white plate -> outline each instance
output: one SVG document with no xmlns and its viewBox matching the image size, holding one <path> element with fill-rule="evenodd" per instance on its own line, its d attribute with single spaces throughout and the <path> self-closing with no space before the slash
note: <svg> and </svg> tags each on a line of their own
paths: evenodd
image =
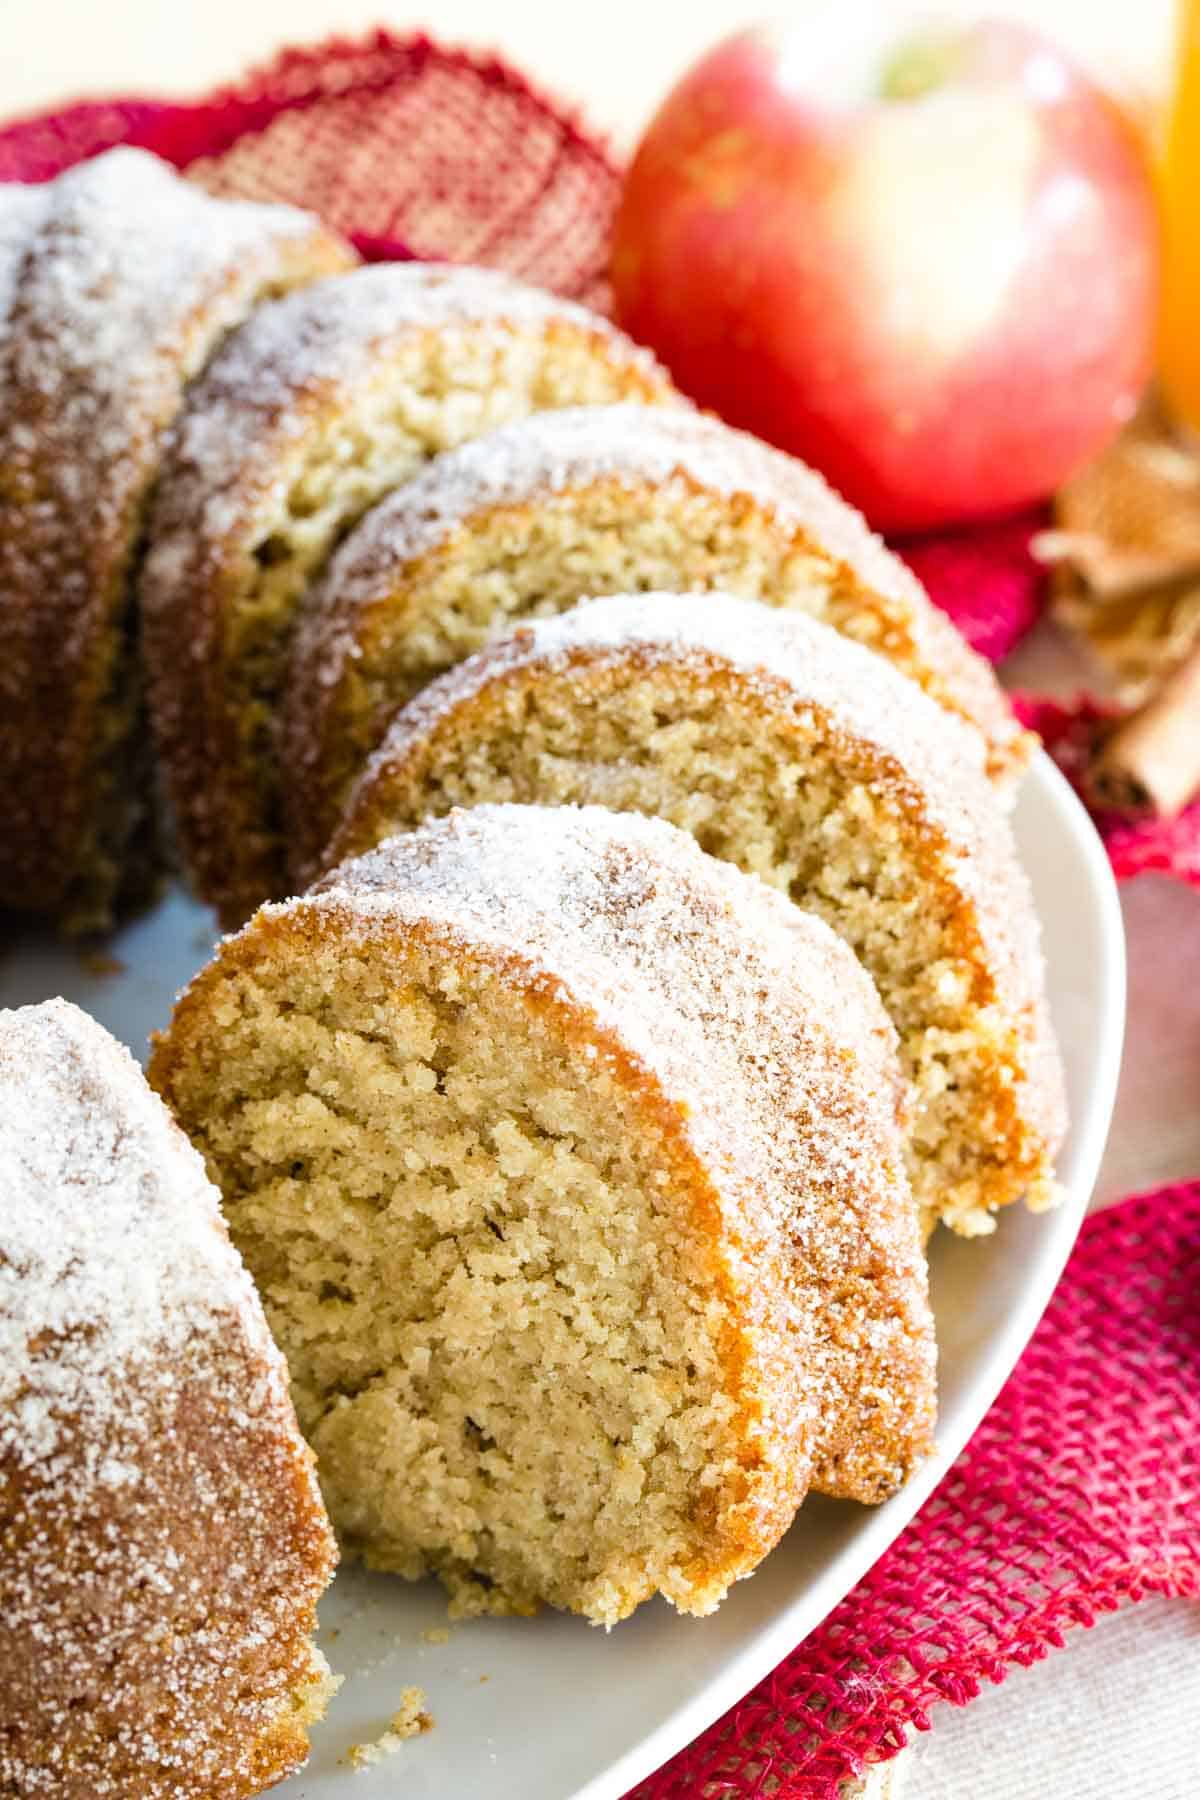
<svg viewBox="0 0 1200 1800">
<path fill-rule="evenodd" d="M 452 1627 L 444 1645 L 422 1638 L 447 1623 L 441 1589 L 350 1571 L 339 1577 L 321 1609 L 327 1655 L 347 1680 L 326 1721 L 316 1730 L 311 1765 L 277 1791 L 286 1800 L 379 1800 L 402 1793 L 411 1800 L 474 1800 L 475 1795 L 531 1800 L 616 1800 L 730 1706 L 814 1628 L 896 1537 L 961 1449 L 1017 1360 L 1053 1289 L 1083 1217 L 1102 1152 L 1118 1073 L 1124 1016 L 1124 953 L 1120 913 L 1108 862 L 1085 815 L 1051 762 L 1041 756 L 1026 781 L 1015 816 L 1020 848 L 1035 889 L 1049 965 L 1051 1006 L 1067 1065 L 1072 1131 L 1059 1169 L 1068 1193 L 1061 1209 L 1041 1217 L 1009 1208 L 992 1239 L 968 1242 L 937 1234 L 931 1260 L 941 1362 L 939 1453 L 899 1495 L 875 1511 L 820 1500 L 807 1503 L 784 1542 L 709 1620 L 689 1620 L 654 1602 L 609 1634 L 552 1612 L 530 1621 L 482 1620 Z M 61 992 L 89 1010 L 141 1054 L 149 1031 L 167 1020 L 174 991 L 204 959 L 212 939 L 207 916 L 176 894 L 112 944 L 121 972 L 89 971 L 72 952 L 27 939 L 0 965 L 0 1004 L 16 1005 Z M 344 1761 L 350 1744 L 379 1736 L 407 1684 L 424 1688 L 436 1727 L 368 1771 L 351 1772 Z"/>
</svg>

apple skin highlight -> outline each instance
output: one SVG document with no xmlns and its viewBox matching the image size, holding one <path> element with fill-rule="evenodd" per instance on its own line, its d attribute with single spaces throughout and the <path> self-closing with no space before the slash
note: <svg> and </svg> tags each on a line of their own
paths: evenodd
<svg viewBox="0 0 1200 1800">
<path fill-rule="evenodd" d="M 804 80 L 803 38 L 755 28 L 721 43 L 668 95 L 635 155 L 615 225 L 612 271 L 618 321 L 658 352 L 681 387 L 700 403 L 814 464 L 881 529 L 904 532 L 1004 513 L 1049 494 L 1130 417 L 1150 372 L 1158 291 L 1159 225 L 1144 150 L 1122 110 L 1041 36 L 1014 25 L 986 24 L 886 51 L 871 69 L 865 48 L 862 100 L 829 102 Z"/>
</svg>

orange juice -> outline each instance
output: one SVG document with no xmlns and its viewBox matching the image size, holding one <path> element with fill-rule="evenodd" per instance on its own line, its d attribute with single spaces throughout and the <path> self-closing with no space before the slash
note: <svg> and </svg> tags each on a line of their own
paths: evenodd
<svg viewBox="0 0 1200 1800">
<path fill-rule="evenodd" d="M 1160 364 L 1162 387 L 1172 411 L 1183 424 L 1200 433 L 1200 0 L 1180 0 L 1178 50 L 1172 106 L 1168 122 L 1161 184 L 1165 241 L 1164 289 L 1161 321 Z"/>
</svg>

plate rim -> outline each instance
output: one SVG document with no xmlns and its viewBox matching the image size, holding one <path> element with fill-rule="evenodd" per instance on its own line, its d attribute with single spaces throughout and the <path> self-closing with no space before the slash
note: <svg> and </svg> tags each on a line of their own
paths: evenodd
<svg viewBox="0 0 1200 1800">
<path fill-rule="evenodd" d="M 1059 1208 L 1035 1220 L 1013 1208 L 1007 1222 L 1020 1227 L 1018 1256 L 1009 1258 L 984 1332 L 965 1353 L 970 1359 L 947 1389 L 941 1448 L 896 1496 L 879 1509 L 861 1512 L 850 1530 L 768 1596 L 750 1633 L 738 1634 L 690 1679 L 678 1682 L 608 1742 L 591 1739 L 587 1754 L 563 1767 L 544 1790 L 556 1800 L 619 1800 L 722 1715 L 812 1632 L 899 1535 L 936 1487 L 1008 1378 L 1058 1282 L 1090 1201 L 1108 1131 L 1120 1066 L 1125 1014 L 1125 942 L 1118 890 L 1106 852 L 1086 812 L 1056 766 L 1039 751 L 1022 786 L 1018 833 L 1042 920 L 1051 923 L 1050 944 L 1066 960 L 1050 990 L 1075 1086 L 1072 1127 L 1059 1168 L 1068 1196 Z M 132 1042 L 124 1008 L 138 1018 L 137 1043 L 141 1048 L 143 1000 L 137 988 L 149 975 L 153 989 L 188 979 L 195 965 L 192 951 L 208 951 L 209 926 L 182 895 L 170 894 L 167 904 L 136 925 L 136 941 L 122 947 L 126 974 L 136 977 L 114 1013 L 102 1003 L 107 980 L 90 974 L 76 998 L 127 1042 Z M 323 1782 L 332 1771 L 311 1763 L 294 1777 L 298 1800 L 314 1777 Z M 421 1792 L 469 1791 L 430 1767 L 436 1787 L 418 1779 Z M 945 1241 L 955 1256 L 943 1275 L 952 1304 L 958 1246 Z M 1077 951 L 1072 952 L 1069 924 L 1073 904 L 1081 920 Z M 69 972 L 60 953 L 56 981 L 74 981 L 74 962 Z M 16 945 L 18 989 L 27 945 Z M 1029 1256 L 1032 1274 L 1026 1283 L 1020 1248 Z"/>
<path fill-rule="evenodd" d="M 1070 783 L 1044 750 L 1037 751 L 1022 782 L 1042 786 L 1072 845 L 1093 896 L 1104 960 L 1097 972 L 1099 1028 L 1095 1077 L 1081 1118 L 1072 1119 L 1069 1145 L 1071 1169 L 1065 1202 L 1048 1215 L 1053 1235 L 1038 1272 L 997 1338 L 987 1375 L 972 1392 L 965 1435 L 952 1451 L 941 1446 L 896 1496 L 877 1512 L 838 1563 L 851 1574 L 827 1608 L 798 1629 L 797 1617 L 807 1611 L 802 1593 L 731 1659 L 730 1665 L 635 1744 L 564 1796 L 562 1800 L 619 1800 L 702 1733 L 802 1643 L 891 1546 L 947 1474 L 1009 1378 L 1055 1291 L 1089 1208 L 1109 1132 L 1122 1059 L 1126 1016 L 1126 944 L 1118 887 L 1104 844 Z"/>
</svg>

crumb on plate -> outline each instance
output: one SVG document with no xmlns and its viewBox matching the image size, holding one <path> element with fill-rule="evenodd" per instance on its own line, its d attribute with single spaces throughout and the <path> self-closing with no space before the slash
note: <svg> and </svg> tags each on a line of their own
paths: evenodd
<svg viewBox="0 0 1200 1800">
<path fill-rule="evenodd" d="M 398 1750 L 405 1740 L 421 1734 L 431 1729 L 434 1723 L 432 1716 L 425 1710 L 425 1691 L 416 1685 L 402 1689 L 399 1707 L 380 1737 L 370 1742 L 351 1745 L 348 1754 L 349 1763 L 356 1771 L 371 1766 Z"/>
</svg>

